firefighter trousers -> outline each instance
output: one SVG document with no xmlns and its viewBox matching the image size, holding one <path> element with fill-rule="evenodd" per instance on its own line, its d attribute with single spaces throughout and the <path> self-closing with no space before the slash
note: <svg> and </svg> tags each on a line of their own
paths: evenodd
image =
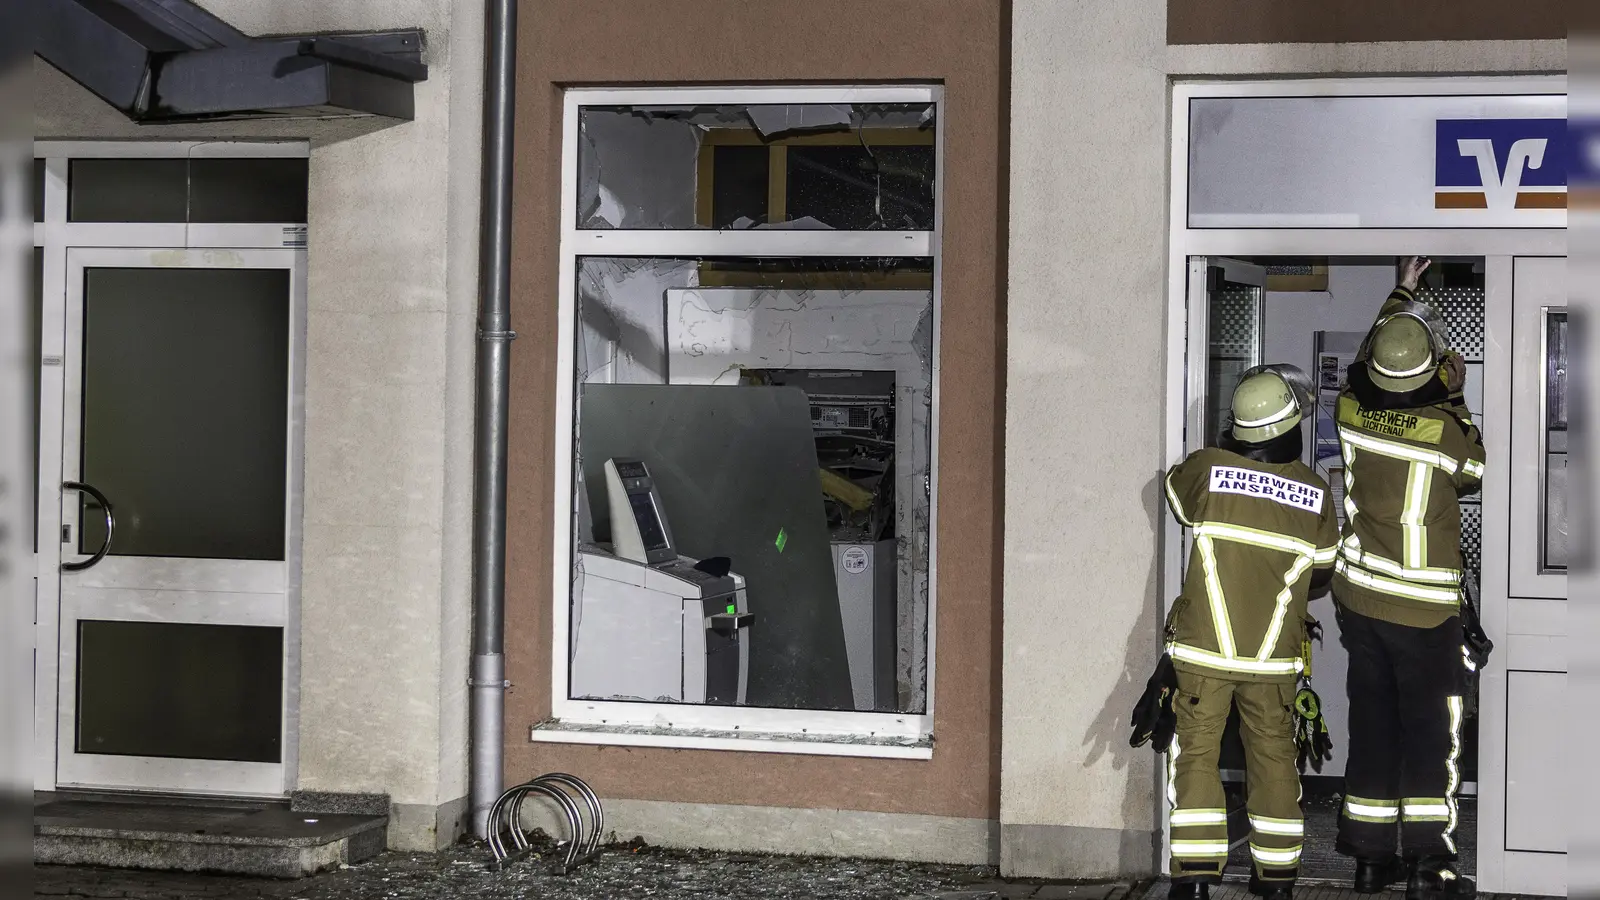
<svg viewBox="0 0 1600 900">
<path fill-rule="evenodd" d="M 1173 808 L 1170 817 L 1171 873 L 1175 881 L 1219 882 L 1229 851 L 1226 802 L 1219 767 L 1222 739 L 1233 705 L 1238 705 L 1247 769 L 1247 809 L 1251 826 L 1250 848 L 1257 876 L 1265 881 L 1291 882 L 1297 877 L 1304 832 L 1292 715 L 1296 684 L 1232 679 L 1224 675 L 1202 676 L 1180 669 L 1175 700 L 1176 734 L 1168 752 L 1168 798 Z"/>
<path fill-rule="evenodd" d="M 1344 855 L 1369 859 L 1389 858 L 1398 851 L 1407 859 L 1456 856 L 1455 831 L 1458 820 L 1457 794 L 1461 781 L 1458 763 L 1462 749 L 1463 695 L 1467 674 L 1459 616 L 1431 629 L 1404 626 L 1360 615 L 1339 605 L 1337 613 L 1342 642 L 1348 653 L 1349 743 L 1345 774 L 1346 794 L 1340 817 L 1336 849 Z"/>
</svg>

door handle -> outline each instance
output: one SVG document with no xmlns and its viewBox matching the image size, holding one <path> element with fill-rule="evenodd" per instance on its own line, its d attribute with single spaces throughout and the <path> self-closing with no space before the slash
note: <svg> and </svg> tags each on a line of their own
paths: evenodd
<svg viewBox="0 0 1600 900">
<path fill-rule="evenodd" d="M 63 489 L 76 491 L 87 494 L 100 504 L 104 512 L 106 533 L 105 541 L 96 553 L 86 560 L 61 564 L 62 571 L 81 571 L 92 567 L 104 559 L 111 549 L 115 523 L 112 505 L 105 495 L 96 488 L 86 483 L 69 481 L 62 484 Z"/>
</svg>

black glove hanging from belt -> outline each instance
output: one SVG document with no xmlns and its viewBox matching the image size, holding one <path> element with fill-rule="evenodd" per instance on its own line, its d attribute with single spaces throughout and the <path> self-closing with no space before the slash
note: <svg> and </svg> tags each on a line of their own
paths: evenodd
<svg viewBox="0 0 1600 900">
<path fill-rule="evenodd" d="M 1480 619 L 1476 579 L 1469 573 L 1463 573 L 1461 613 L 1464 641 L 1463 651 L 1470 670 L 1474 673 L 1480 672 L 1486 665 L 1494 647 L 1493 643 L 1484 631 Z"/>
<path fill-rule="evenodd" d="M 1131 720 L 1130 747 L 1140 747 L 1150 743 L 1154 752 L 1161 753 L 1168 749 L 1176 730 L 1176 717 L 1173 705 L 1178 686 L 1176 673 L 1169 655 L 1163 652 L 1135 708 Z"/>
<path fill-rule="evenodd" d="M 1313 640 L 1320 642 L 1323 629 L 1317 620 L 1307 617 L 1302 647 L 1303 678 L 1293 704 L 1298 771 L 1304 774 L 1308 761 L 1316 773 L 1321 773 L 1324 762 L 1332 758 L 1332 742 L 1323 716 L 1320 698 L 1311 687 L 1311 645 Z"/>
<path fill-rule="evenodd" d="M 1295 740 L 1297 748 L 1297 768 L 1304 774 L 1308 761 L 1316 773 L 1321 773 L 1324 762 L 1332 758 L 1332 742 L 1322 712 L 1320 699 L 1311 686 L 1309 679 L 1305 679 L 1295 697 L 1293 708 L 1295 723 Z"/>
</svg>

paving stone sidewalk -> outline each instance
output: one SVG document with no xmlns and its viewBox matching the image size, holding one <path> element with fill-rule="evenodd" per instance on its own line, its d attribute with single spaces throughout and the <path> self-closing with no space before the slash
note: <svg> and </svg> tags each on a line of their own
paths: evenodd
<svg viewBox="0 0 1600 900">
<path fill-rule="evenodd" d="M 35 867 L 35 898 L 101 900 L 212 900 L 457 900 L 462 897 L 489 900 L 689 900 L 1126 900 L 1135 893 L 1133 884 L 1086 885 L 999 881 L 993 868 L 936 866 L 876 861 L 804 858 L 669 850 L 621 845 L 611 847 L 567 877 L 550 874 L 547 857 L 526 858 L 497 873 L 488 864 L 491 855 L 482 844 L 463 844 L 439 854 L 390 853 L 365 864 L 294 882 L 231 876 L 44 866 Z"/>
</svg>

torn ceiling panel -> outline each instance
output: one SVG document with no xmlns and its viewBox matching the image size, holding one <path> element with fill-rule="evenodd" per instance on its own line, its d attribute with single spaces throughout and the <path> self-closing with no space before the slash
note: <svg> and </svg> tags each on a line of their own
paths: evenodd
<svg viewBox="0 0 1600 900">
<path fill-rule="evenodd" d="M 854 106 L 833 104 L 740 104 L 736 105 L 666 105 L 605 107 L 606 112 L 627 113 L 647 118 L 683 122 L 705 129 L 741 128 L 755 130 L 766 140 L 808 131 L 845 131 L 861 128 L 898 128 L 915 129 L 932 127 L 935 120 L 935 107 L 931 104 L 859 104 Z"/>
<path fill-rule="evenodd" d="M 427 67 L 421 60 L 424 36 L 420 30 L 354 35 L 320 34 L 252 39 L 189 0 L 36 0 L 38 55 L 136 122 L 151 123 L 273 118 L 378 116 L 404 120 L 414 118 L 414 84 L 427 78 Z"/>
<path fill-rule="evenodd" d="M 847 105 L 762 105 L 747 107 L 747 114 L 752 124 L 765 140 L 774 136 L 795 132 L 825 130 L 849 130 L 853 124 L 853 109 Z"/>
</svg>

